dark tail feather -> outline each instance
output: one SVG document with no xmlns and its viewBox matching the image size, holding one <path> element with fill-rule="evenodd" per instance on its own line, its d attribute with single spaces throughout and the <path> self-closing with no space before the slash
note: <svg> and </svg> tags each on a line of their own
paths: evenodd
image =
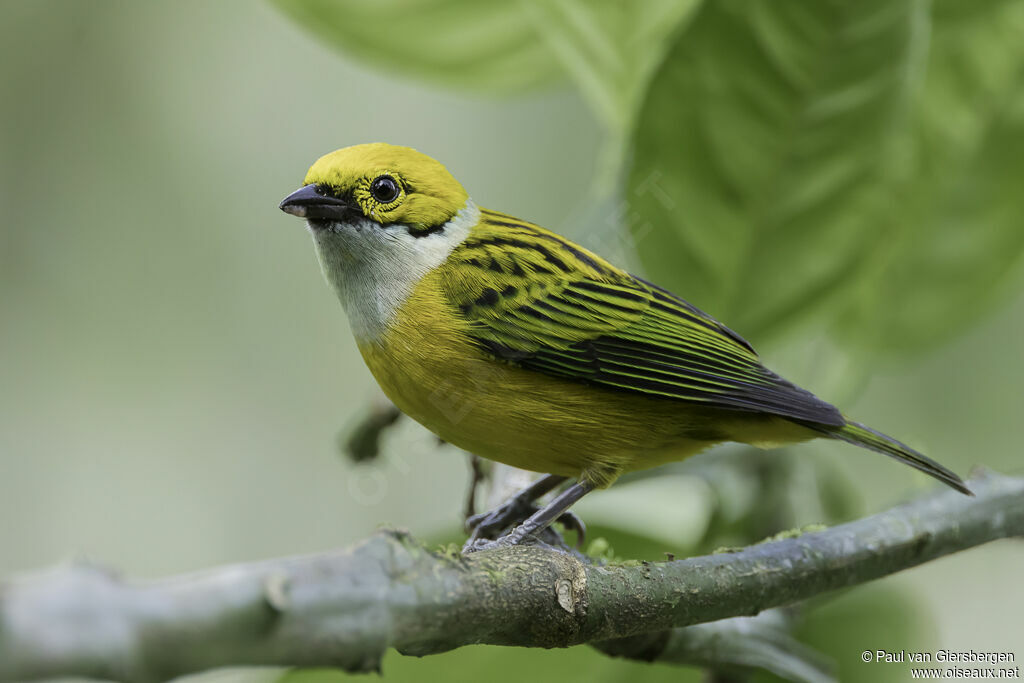
<svg viewBox="0 0 1024 683">
<path fill-rule="evenodd" d="M 846 426 L 834 431 L 830 430 L 826 432 L 831 437 L 887 455 L 927 474 L 962 493 L 969 495 L 974 495 L 959 476 L 943 466 L 902 443 L 888 436 L 857 422 L 847 422 Z"/>
</svg>

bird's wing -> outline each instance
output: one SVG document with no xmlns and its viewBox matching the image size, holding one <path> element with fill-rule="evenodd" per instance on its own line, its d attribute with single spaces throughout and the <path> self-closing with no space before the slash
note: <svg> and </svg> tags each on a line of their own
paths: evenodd
<svg viewBox="0 0 1024 683">
<path fill-rule="evenodd" d="M 668 292 L 620 270 L 591 253 L 546 230 L 497 213 L 484 212 L 481 227 L 451 254 L 443 288 L 448 299 L 470 322 L 470 337 L 482 350 L 519 367 L 613 389 L 731 409 L 768 413 L 824 425 L 844 425 L 844 419 L 834 407 L 764 368 L 748 342 L 695 307 Z"/>
</svg>

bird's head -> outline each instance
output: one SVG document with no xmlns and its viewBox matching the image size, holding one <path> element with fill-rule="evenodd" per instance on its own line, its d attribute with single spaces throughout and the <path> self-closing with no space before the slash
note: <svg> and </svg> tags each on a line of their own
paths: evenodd
<svg viewBox="0 0 1024 683">
<path fill-rule="evenodd" d="M 415 236 L 428 235 L 443 228 L 467 203 L 468 195 L 458 181 L 437 161 L 411 148 L 381 143 L 372 143 L 348 147 L 329 153 L 316 161 L 306 174 L 304 186 L 284 199 L 279 208 L 290 214 L 307 219 L 312 229 L 328 229 L 341 232 L 348 227 L 403 231 Z"/>
<path fill-rule="evenodd" d="M 307 220 L 324 274 L 343 302 L 358 339 L 376 339 L 423 276 L 444 263 L 450 253 L 468 237 L 480 214 L 464 189 L 439 162 L 410 148 L 378 143 L 347 147 L 323 156 L 307 171 L 304 186 L 281 201 L 281 210 Z"/>
</svg>

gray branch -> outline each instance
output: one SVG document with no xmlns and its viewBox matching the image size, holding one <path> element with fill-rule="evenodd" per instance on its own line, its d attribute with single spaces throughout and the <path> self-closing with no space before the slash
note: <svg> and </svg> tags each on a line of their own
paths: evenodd
<svg viewBox="0 0 1024 683">
<path fill-rule="evenodd" d="M 750 641 L 745 652 L 718 654 L 707 646 L 762 627 L 771 614 L 690 628 L 696 624 L 750 615 L 887 575 L 995 539 L 1024 535 L 1024 480 L 986 473 L 969 482 L 976 498 L 945 490 L 861 520 L 802 536 L 755 545 L 739 551 L 674 561 L 620 566 L 592 566 L 572 555 L 539 547 L 515 547 L 463 556 L 427 550 L 403 532 L 382 532 L 348 550 L 232 566 L 151 582 L 128 581 L 97 567 L 75 564 L 0 584 L 0 681 L 76 676 L 148 682 L 227 665 L 337 666 L 352 671 L 375 670 L 388 646 L 410 655 L 426 655 L 477 643 L 553 648 L 589 642 L 609 654 L 703 665 L 771 666 L 797 645 L 766 636 Z M 788 674 L 800 680 L 828 679 L 810 665 L 809 672 Z"/>
</svg>

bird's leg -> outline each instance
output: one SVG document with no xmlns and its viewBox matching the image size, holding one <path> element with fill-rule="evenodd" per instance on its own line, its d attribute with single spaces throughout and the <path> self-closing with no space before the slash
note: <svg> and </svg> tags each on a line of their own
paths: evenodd
<svg viewBox="0 0 1024 683">
<path fill-rule="evenodd" d="M 466 529 L 472 532 L 467 544 L 472 543 L 481 538 L 488 538 L 525 519 L 536 510 L 533 502 L 549 492 L 565 481 L 568 477 L 548 474 L 540 478 L 521 490 L 496 509 L 468 517 L 466 521 Z"/>
<path fill-rule="evenodd" d="M 462 552 L 471 552 L 479 550 L 517 545 L 547 529 L 550 524 L 566 515 L 569 507 L 589 492 L 594 489 L 594 485 L 586 481 L 579 481 L 561 493 L 545 507 L 536 512 L 507 534 L 493 541 L 486 541 L 471 537 L 464 547 Z"/>
<path fill-rule="evenodd" d="M 469 459 L 472 476 L 466 499 L 464 516 L 467 520 L 475 516 L 476 504 L 476 495 L 480 483 L 484 480 L 485 476 L 480 457 L 474 454 L 470 454 Z"/>
<path fill-rule="evenodd" d="M 545 529 L 553 522 L 560 519 L 568 513 L 568 508 L 580 499 L 587 493 L 594 489 L 594 485 L 586 481 L 579 481 L 561 493 L 546 506 L 532 515 L 509 533 L 506 537 L 511 545 L 515 545 L 521 542 L 528 536 L 536 534 Z"/>
</svg>

